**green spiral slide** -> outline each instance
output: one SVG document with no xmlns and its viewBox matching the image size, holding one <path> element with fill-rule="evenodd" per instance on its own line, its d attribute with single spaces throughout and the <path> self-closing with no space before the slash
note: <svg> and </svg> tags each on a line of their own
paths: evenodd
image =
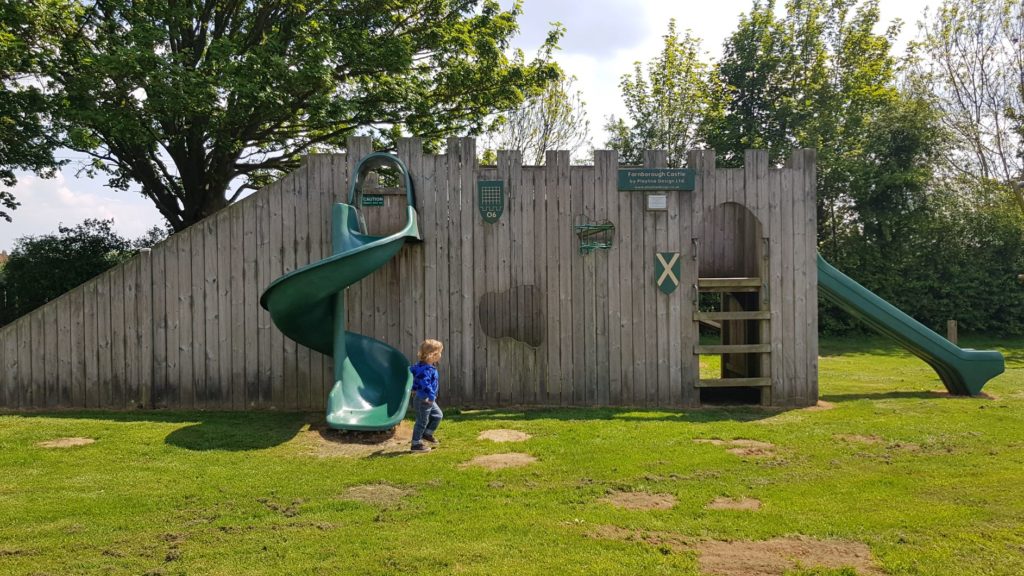
<svg viewBox="0 0 1024 576">
<path fill-rule="evenodd" d="M 332 256 L 285 274 L 271 283 L 262 294 L 260 304 L 269 311 L 276 326 L 287 336 L 298 343 L 334 358 L 334 384 L 327 401 L 326 419 L 329 426 L 336 429 L 370 431 L 391 429 L 404 417 L 408 405 L 412 381 L 408 360 L 401 351 L 381 341 L 345 330 L 345 288 L 360 281 L 394 257 L 407 241 L 420 239 L 412 183 L 408 170 L 398 158 L 386 153 L 372 153 L 360 161 L 350 187 L 347 203 L 335 204 L 332 215 Z M 403 229 L 391 235 L 380 237 L 365 234 L 356 206 L 364 178 L 373 169 L 387 166 L 398 169 L 404 179 L 407 203 L 407 222 Z"/>
<path fill-rule="evenodd" d="M 949 392 L 956 395 L 977 395 L 989 380 L 1003 373 L 1005 368 L 1003 355 L 996 351 L 980 351 L 960 348 L 901 311 L 831 266 L 819 253 L 817 257 L 818 282 L 822 295 L 871 327 L 894 340 L 913 354 L 923 360 L 935 370 Z"/>
</svg>

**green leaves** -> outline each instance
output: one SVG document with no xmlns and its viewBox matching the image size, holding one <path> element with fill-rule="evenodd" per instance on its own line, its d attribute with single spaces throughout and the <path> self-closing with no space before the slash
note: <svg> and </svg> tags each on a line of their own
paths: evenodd
<svg viewBox="0 0 1024 576">
<path fill-rule="evenodd" d="M 528 63 L 520 56 L 506 57 L 509 40 L 517 29 L 518 4 L 505 11 L 493 0 L 454 0 L 259 2 L 180 3 L 169 0 L 146 2 L 115 0 L 95 4 L 68 0 L 50 0 L 63 7 L 76 32 L 44 37 L 57 48 L 33 52 L 50 103 L 59 104 L 44 132 L 67 147 L 91 155 L 115 188 L 140 188 L 175 229 L 181 229 L 232 202 L 242 191 L 295 168 L 306 151 L 344 148 L 347 136 L 365 132 L 386 143 L 403 134 L 420 134 L 433 147 L 450 135 L 479 133 L 493 112 L 513 108 L 558 75 L 558 67 L 540 58 Z M 545 46 L 549 52 L 558 40 L 554 35 Z"/>
<path fill-rule="evenodd" d="M 609 118 L 605 128 L 610 133 L 609 148 L 619 151 L 621 163 L 629 164 L 641 164 L 644 150 L 667 150 L 669 166 L 680 166 L 685 163 L 686 152 L 703 142 L 698 130 L 701 125 L 720 115 L 721 100 L 716 77 L 701 57 L 699 40 L 687 31 L 680 34 L 673 19 L 664 38 L 664 46 L 660 55 L 648 64 L 646 76 L 641 64 L 637 61 L 633 74 L 623 76 L 620 86 L 630 123 L 622 119 Z"/>
</svg>

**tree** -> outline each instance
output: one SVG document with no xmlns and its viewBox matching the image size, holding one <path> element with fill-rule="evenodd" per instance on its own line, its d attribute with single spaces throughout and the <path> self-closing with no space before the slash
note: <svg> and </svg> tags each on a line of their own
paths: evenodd
<svg viewBox="0 0 1024 576">
<path fill-rule="evenodd" d="M 1024 212 L 1024 39 L 1024 3 L 1020 0 L 944 0 L 934 18 L 922 25 L 923 39 L 912 47 L 918 58 L 913 61 L 918 84 L 924 86 L 942 112 L 942 123 L 953 144 L 947 149 L 942 167 L 945 177 L 957 179 L 977 190 L 992 190 L 1010 195 Z"/>
<path fill-rule="evenodd" d="M 590 143 L 589 124 L 581 91 L 575 89 L 575 76 L 563 76 L 549 83 L 542 92 L 526 99 L 521 106 L 505 113 L 498 120 L 496 130 L 489 135 L 488 150 L 522 150 L 525 161 L 540 166 L 544 163 L 546 150 L 576 150 Z"/>
<path fill-rule="evenodd" d="M 605 128 L 611 136 L 606 146 L 619 152 L 621 162 L 629 164 L 640 164 L 644 150 L 667 150 L 669 166 L 679 166 L 685 163 L 686 152 L 702 143 L 697 129 L 709 118 L 719 113 L 719 95 L 715 78 L 710 68 L 700 57 L 700 40 L 686 31 L 680 35 L 673 18 L 664 39 L 664 46 L 660 55 L 648 63 L 646 76 L 640 62 L 635 63 L 634 74 L 623 76 L 620 87 L 630 123 L 615 117 L 608 118 Z"/>
<path fill-rule="evenodd" d="M 50 0 L 70 16 L 76 32 L 53 38 L 54 50 L 37 50 L 41 75 L 51 102 L 59 103 L 49 129 L 61 136 L 63 145 L 92 156 L 91 173 L 107 173 L 111 187 L 125 190 L 135 183 L 175 230 L 181 230 L 299 164 L 302 153 L 343 147 L 346 137 L 357 132 L 373 134 L 386 142 L 405 132 L 421 135 L 433 146 L 451 134 L 481 132 L 493 111 L 513 108 L 559 74 L 557 66 L 545 61 L 526 62 L 521 52 L 506 56 L 509 40 L 517 30 L 518 3 L 503 11 L 495 0 L 403 0 L 399 2 L 316 0 L 301 3 L 266 0 L 242 2 L 155 0 L 150 2 Z M 558 34 L 552 32 L 546 45 L 555 46 Z"/>
<path fill-rule="evenodd" d="M 33 171 L 44 177 L 52 177 L 60 163 L 53 156 L 58 140 L 45 128 L 49 103 L 40 86 L 32 81 L 32 76 L 39 72 L 39 58 L 48 48 L 47 39 L 65 30 L 67 22 L 59 13 L 49 9 L 49 2 L 25 2 L 17 0 L 0 0 L 0 186 L 9 188 L 17 184 L 15 170 Z M 15 210 L 19 204 L 10 190 L 0 189 L 0 218 L 11 221 L 9 210 Z"/>
<path fill-rule="evenodd" d="M 73 227 L 59 226 L 56 234 L 23 237 L 16 240 L 15 245 L 3 270 L 3 278 L 6 301 L 2 321 L 8 322 L 40 306 L 126 259 L 132 255 L 131 242 L 115 232 L 112 227 L 113 221 L 88 219 Z"/>
</svg>

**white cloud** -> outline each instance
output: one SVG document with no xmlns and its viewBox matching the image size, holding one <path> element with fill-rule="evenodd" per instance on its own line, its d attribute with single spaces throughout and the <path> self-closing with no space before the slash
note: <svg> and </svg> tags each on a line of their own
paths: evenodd
<svg viewBox="0 0 1024 576">
<path fill-rule="evenodd" d="M 155 225 L 162 225 L 163 220 L 154 206 L 146 199 L 134 192 L 116 191 L 103 187 L 101 181 L 84 178 L 76 178 L 72 170 L 64 170 L 51 179 L 42 179 L 30 174 L 19 174 L 19 181 L 12 191 L 22 206 L 11 213 L 14 222 L 0 221 L 0 250 L 10 251 L 16 239 L 23 236 L 38 235 L 56 232 L 59 225 L 75 225 L 88 218 L 103 219 L 113 219 L 115 231 L 130 239 L 140 236 L 148 229 Z"/>
</svg>

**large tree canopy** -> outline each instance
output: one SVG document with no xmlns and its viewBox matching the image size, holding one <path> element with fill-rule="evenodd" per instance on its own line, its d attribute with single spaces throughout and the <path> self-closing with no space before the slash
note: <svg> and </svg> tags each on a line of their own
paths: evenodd
<svg viewBox="0 0 1024 576">
<path fill-rule="evenodd" d="M 42 38 L 53 37 L 60 33 L 67 21 L 60 12 L 49 9 L 48 1 L 26 2 L 15 0 L 0 0 L 0 187 L 13 187 L 16 182 L 15 169 L 34 171 L 50 177 L 58 164 L 52 155 L 58 141 L 46 127 L 45 116 L 49 103 L 39 84 L 32 81 L 39 70 L 39 61 L 47 45 L 37 41 Z M 10 191 L 0 188 L 0 217 L 10 222 L 11 218 L 7 210 L 15 209 L 19 205 Z"/>
<path fill-rule="evenodd" d="M 98 0 L 94 2 L 62 0 L 51 6 L 73 19 L 73 33 L 50 37 L 47 49 L 38 49 L 40 77 L 52 101 L 61 103 L 51 118 L 50 131 L 63 137 L 65 146 L 92 156 L 91 172 L 108 174 L 112 186 L 126 190 L 134 182 L 178 231 L 228 205 L 246 188 L 256 188 L 283 171 L 294 169 L 305 152 L 342 147 L 346 137 L 358 131 L 388 140 L 401 133 L 414 133 L 433 143 L 455 133 L 479 133 L 493 111 L 511 109 L 560 74 L 554 63 L 507 55 L 508 41 L 516 33 L 519 4 L 503 11 L 495 0 L 310 0 L 306 2 L 222 0 Z M 557 43 L 557 29 L 548 37 L 548 46 Z"/>
</svg>

